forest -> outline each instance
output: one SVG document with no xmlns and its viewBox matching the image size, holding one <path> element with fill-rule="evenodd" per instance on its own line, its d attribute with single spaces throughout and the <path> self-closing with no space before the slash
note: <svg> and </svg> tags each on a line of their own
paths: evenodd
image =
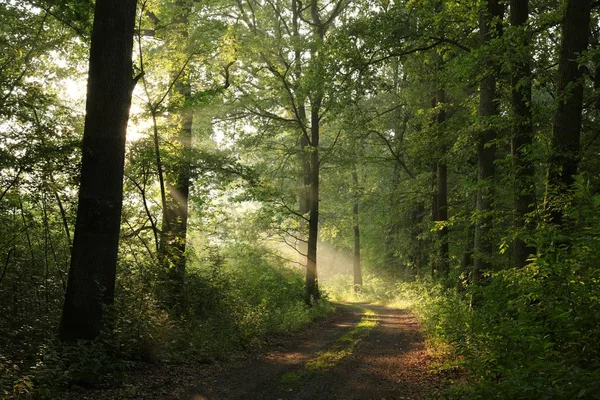
<svg viewBox="0 0 600 400">
<path fill-rule="evenodd" d="M 269 350 L 274 340 L 289 340 L 300 332 L 327 337 L 326 321 L 341 313 L 357 312 L 361 321 L 302 371 L 283 375 L 280 382 L 308 386 L 353 357 L 396 311 L 415 316 L 431 361 L 425 372 L 443 382 L 424 389 L 427 394 L 402 397 L 399 382 L 392 398 L 498 399 L 600 399 L 600 1 L 583 0 L 0 0 L 0 399 L 183 398 L 157 391 L 152 398 L 132 383 L 132 376 L 158 371 L 221 368 L 246 355 Z M 382 340 L 379 351 L 397 360 L 395 346 Z M 335 394 L 292 398 L 351 398 Z M 264 398 L 231 394 L 213 398 Z"/>
</svg>

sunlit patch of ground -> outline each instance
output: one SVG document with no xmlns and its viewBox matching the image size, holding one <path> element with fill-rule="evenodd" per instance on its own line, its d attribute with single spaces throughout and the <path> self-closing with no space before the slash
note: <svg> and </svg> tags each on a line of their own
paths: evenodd
<svg viewBox="0 0 600 400">
<path fill-rule="evenodd" d="M 315 357 L 306 362 L 300 370 L 286 373 L 281 378 L 281 383 L 286 386 L 292 386 L 309 377 L 314 374 L 321 373 L 333 367 L 343 360 L 347 356 L 351 355 L 354 349 L 359 342 L 368 335 L 371 330 L 377 325 L 378 318 L 376 313 L 371 310 L 359 305 L 354 306 L 363 310 L 363 315 L 359 323 L 354 326 L 351 330 L 339 338 L 327 349 L 316 353 Z M 350 324 L 336 324 L 336 326 L 347 326 Z"/>
</svg>

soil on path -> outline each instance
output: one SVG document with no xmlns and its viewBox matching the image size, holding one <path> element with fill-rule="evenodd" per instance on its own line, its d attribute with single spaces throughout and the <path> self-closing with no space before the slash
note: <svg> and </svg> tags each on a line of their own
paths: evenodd
<svg viewBox="0 0 600 400">
<path fill-rule="evenodd" d="M 403 310 L 367 305 L 360 306 L 336 304 L 337 312 L 330 318 L 313 324 L 300 333 L 273 341 L 266 352 L 231 363 L 208 365 L 185 365 L 173 366 L 163 365 L 148 370 L 148 374 L 140 378 L 141 382 L 132 384 L 116 391 L 111 395 L 105 392 L 102 396 L 89 398 L 124 398 L 202 400 L 233 399 L 256 400 L 272 400 L 386 399 L 425 399 L 438 391 L 442 385 L 442 377 L 430 371 L 433 358 L 427 350 L 416 318 Z M 343 356 L 324 368 L 309 372 L 307 365 L 314 365 L 320 354 L 340 346 L 348 336 L 353 334 L 366 309 L 376 314 L 377 324 L 353 342 L 352 346 L 342 351 Z"/>
</svg>

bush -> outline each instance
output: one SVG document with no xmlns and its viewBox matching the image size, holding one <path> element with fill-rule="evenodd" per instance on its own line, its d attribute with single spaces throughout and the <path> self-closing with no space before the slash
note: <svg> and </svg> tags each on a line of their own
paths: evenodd
<svg viewBox="0 0 600 400">
<path fill-rule="evenodd" d="M 488 285 L 473 289 L 471 293 L 463 293 L 431 283 L 423 282 L 398 285 L 397 301 L 409 305 L 422 321 L 428 336 L 436 343 L 448 346 L 456 360 L 468 370 L 471 378 L 468 385 L 452 388 L 447 397 L 461 399 L 543 399 L 600 398 L 600 324 L 597 299 L 600 294 L 593 280 L 586 279 L 572 267 L 565 270 L 560 265 L 544 263 L 540 261 L 520 270 L 507 270 L 494 274 Z M 476 308 L 469 307 L 472 294 L 481 299 Z"/>
<path fill-rule="evenodd" d="M 223 249 L 221 253 L 210 252 L 207 258 L 189 269 L 186 284 L 188 303 L 188 311 L 182 320 L 175 323 L 175 333 L 170 343 L 170 354 L 173 359 L 218 359 L 227 358 L 237 351 L 261 346 L 266 335 L 290 332 L 299 328 L 318 316 L 323 315 L 332 310 L 326 301 L 319 302 L 315 307 L 308 307 L 304 302 L 304 284 L 302 275 L 298 271 L 286 266 L 280 259 L 270 256 L 261 248 L 238 245 Z"/>
</svg>

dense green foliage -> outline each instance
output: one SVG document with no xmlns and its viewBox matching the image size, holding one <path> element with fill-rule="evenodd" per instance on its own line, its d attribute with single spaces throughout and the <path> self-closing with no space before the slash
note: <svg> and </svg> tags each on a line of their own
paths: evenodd
<svg viewBox="0 0 600 400">
<path fill-rule="evenodd" d="M 429 338 L 443 352 L 441 370 L 459 369 L 467 372 L 467 381 L 462 379 L 446 393 L 448 398 L 497 399 L 547 399 L 598 398 L 600 357 L 597 344 L 600 340 L 599 317 L 597 312 L 600 296 L 598 264 L 597 235 L 589 233 L 600 229 L 598 217 L 598 196 L 591 197 L 584 187 L 577 191 L 577 205 L 566 209 L 574 229 L 569 236 L 576 251 L 570 251 L 564 247 L 553 249 L 545 255 L 533 258 L 527 266 L 521 269 L 507 269 L 491 274 L 487 286 L 450 288 L 427 277 L 411 282 L 391 284 L 389 279 L 370 277 L 359 295 L 352 291 L 350 276 L 336 276 L 327 287 L 333 299 L 351 301 L 374 301 L 393 306 L 409 308 L 419 317 Z M 554 234 L 549 230 L 541 230 L 536 233 L 541 241 Z M 472 307 L 473 298 L 479 299 L 480 305 Z"/>
<path fill-rule="evenodd" d="M 112 312 L 116 325 L 93 342 L 84 341 L 74 344 L 62 344 L 45 332 L 35 331 L 8 333 L 26 335 L 29 341 L 15 341 L 13 336 L 1 344 L 4 353 L 0 383 L 3 395 L 22 395 L 33 393 L 42 398 L 55 398 L 70 385 L 97 386 L 117 384 L 127 370 L 134 368 L 136 362 L 156 362 L 168 360 L 172 362 L 209 361 L 227 359 L 241 351 L 260 347 L 267 335 L 288 333 L 331 311 L 331 306 L 324 302 L 312 308 L 305 305 L 302 275 L 282 265 L 281 260 L 263 255 L 263 251 L 255 247 L 236 246 L 220 250 L 210 249 L 190 268 L 188 287 L 188 309 L 183 320 L 173 320 L 162 310 L 144 285 L 144 277 L 123 262 L 118 283 L 120 289 Z M 20 359 L 24 353 L 28 358 Z"/>
<path fill-rule="evenodd" d="M 315 272 L 333 300 L 372 300 L 409 307 L 420 317 L 430 338 L 447 350 L 447 368 L 459 368 L 467 377 L 447 394 L 456 398 L 540 399 L 595 398 L 600 392 L 600 267 L 600 145 L 598 123 L 600 116 L 600 10 L 596 2 L 567 0 L 504 1 L 488 0 L 369 0 L 309 1 L 147 0 L 138 2 L 132 75 L 139 78 L 133 94 L 127 139 L 115 301 L 107 307 L 103 333 L 93 342 L 60 343 L 55 337 L 63 305 L 73 243 L 80 176 L 85 93 L 93 1 L 0 1 L 0 223 L 0 396 L 52 398 L 69 385 L 112 385 L 138 362 L 226 359 L 233 353 L 261 345 L 268 334 L 292 331 L 332 309 L 326 301 L 317 301 Z M 362 286 L 351 279 L 353 265 L 361 265 L 369 273 Z M 592 19 L 588 27 L 576 24 L 580 15 Z M 571 55 L 574 41 L 582 51 Z"/>
</svg>

